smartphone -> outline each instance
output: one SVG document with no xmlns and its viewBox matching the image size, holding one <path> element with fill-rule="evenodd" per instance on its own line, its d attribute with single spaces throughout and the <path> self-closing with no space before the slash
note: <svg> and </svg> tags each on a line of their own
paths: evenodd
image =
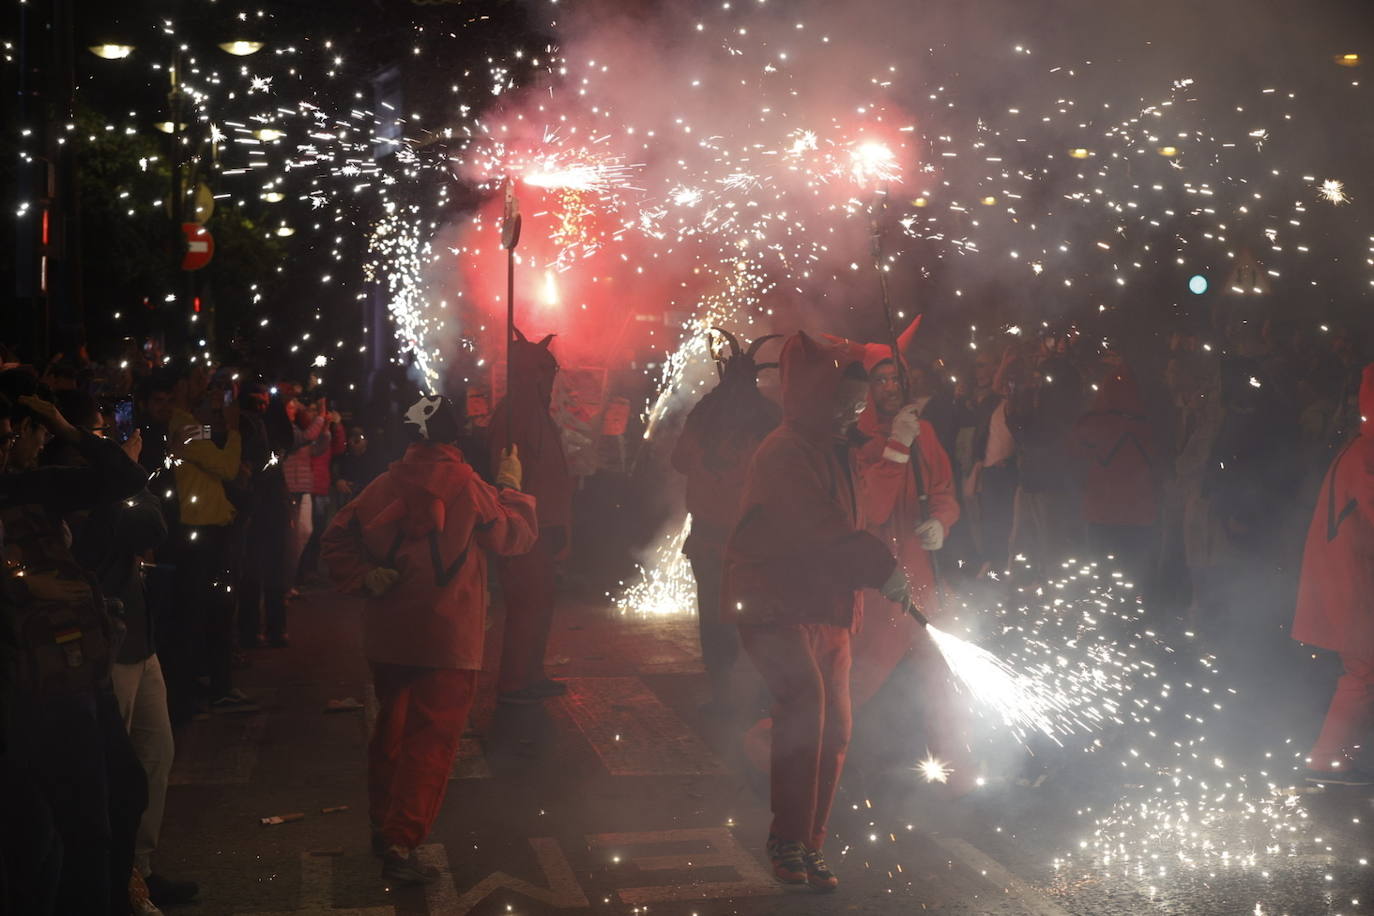
<svg viewBox="0 0 1374 916">
<path fill-rule="evenodd" d="M 122 444 L 131 438 L 136 428 L 134 418 L 134 406 L 132 398 L 123 398 L 116 402 L 113 409 L 114 425 L 114 437 L 116 441 Z"/>
</svg>

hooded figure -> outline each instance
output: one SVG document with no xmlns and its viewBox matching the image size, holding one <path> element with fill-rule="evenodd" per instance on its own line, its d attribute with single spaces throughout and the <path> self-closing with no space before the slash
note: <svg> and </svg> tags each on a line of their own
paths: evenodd
<svg viewBox="0 0 1374 916">
<path fill-rule="evenodd" d="M 506 610 L 497 690 L 501 703 L 534 703 L 566 692 L 566 686 L 545 676 L 543 665 L 555 604 L 555 560 L 566 552 L 571 530 L 573 483 L 563 451 L 560 433 L 550 414 L 553 388 L 559 365 L 549 349 L 553 334 L 531 344 L 518 329 L 509 349 L 511 389 L 492 414 L 488 432 L 493 467 L 498 465 L 502 451 L 510 446 L 516 447 L 524 469 L 524 489 L 538 501 L 540 526 L 538 540 L 530 552 L 504 559 L 497 564 Z"/>
<path fill-rule="evenodd" d="M 1094 553 L 1103 561 L 1110 554 L 1138 588 L 1146 583 L 1155 550 L 1154 528 L 1160 511 L 1153 429 L 1142 404 L 1136 381 L 1126 366 L 1111 369 L 1100 381 L 1092 408 L 1077 421 L 1071 441 L 1073 451 L 1084 461 L 1082 514 Z"/>
<path fill-rule="evenodd" d="M 482 658 L 487 592 L 486 553 L 508 556 L 530 550 L 538 532 L 534 498 L 520 492 L 520 462 L 513 452 L 503 455 L 496 487 L 480 479 L 454 444 L 462 424 L 446 398 L 423 398 L 405 416 L 418 438 L 402 457 L 335 515 L 322 540 L 322 556 L 342 591 L 365 596 L 364 649 L 372 670 L 379 710 L 369 749 L 369 797 L 374 849 L 384 856 L 384 878 L 404 884 L 432 881 L 438 871 L 418 863 L 414 855 L 438 814 L 460 737 L 472 705 Z"/>
<path fill-rule="evenodd" d="M 731 357 L 720 362 L 720 384 L 701 399 L 688 414 L 671 458 L 674 469 L 686 476 L 686 507 L 691 516 L 691 531 L 682 550 L 691 562 L 698 592 L 698 620 L 703 663 L 711 683 L 713 708 L 719 712 L 730 706 L 730 675 L 739 651 L 737 630 L 720 613 L 721 574 L 726 541 L 738 518 L 740 500 L 749 463 L 762 439 L 779 424 L 780 408 L 757 389 L 757 372 L 777 363 L 758 365 L 754 357 L 763 343 L 781 335 L 766 335 L 743 349 L 731 334 L 720 330 L 731 349 Z"/>
<path fill-rule="evenodd" d="M 897 596 L 905 578 L 893 574 L 897 564 L 884 543 L 865 530 L 846 435 L 864 405 L 868 387 L 857 347 L 844 341 L 817 341 L 800 332 L 786 340 L 781 354 L 783 421 L 760 445 L 750 465 L 740 505 L 740 518 L 726 547 L 723 596 L 725 609 L 738 623 L 742 645 L 774 696 L 770 767 L 772 823 L 768 851 L 776 877 L 787 884 L 809 884 L 817 890 L 833 890 L 838 883 L 821 856 L 828 817 L 850 737 L 850 631 L 861 621 L 861 588 L 883 586 Z"/>
<path fill-rule="evenodd" d="M 1292 635 L 1295 640 L 1339 653 L 1344 667 L 1319 736 L 1310 753 L 1307 778 L 1312 782 L 1357 785 L 1374 784 L 1368 749 L 1374 734 L 1374 563 L 1370 563 L 1374 552 L 1374 363 L 1364 367 L 1359 399 L 1362 422 L 1359 434 L 1335 458 L 1322 483 L 1307 538 Z"/>
<path fill-rule="evenodd" d="M 871 380 L 868 404 L 857 425 L 866 440 L 855 453 L 867 530 L 884 542 L 898 559 L 915 605 L 929 617 L 938 613 L 940 602 L 931 553 L 941 548 L 948 533 L 960 517 L 950 461 L 930 422 L 919 418 L 917 403 L 902 404 L 898 375 L 890 346 L 866 345 L 863 361 Z M 958 758 L 967 742 L 961 739 L 962 725 L 954 714 L 959 707 L 952 693 L 949 670 L 925 629 L 900 605 L 872 592 L 865 595 L 865 625 L 853 638 L 852 702 L 856 711 L 876 695 L 902 661 L 910 659 L 929 713 L 926 717 L 932 752 L 949 762 Z M 973 778 L 973 767 L 960 765 L 954 771 Z"/>
</svg>

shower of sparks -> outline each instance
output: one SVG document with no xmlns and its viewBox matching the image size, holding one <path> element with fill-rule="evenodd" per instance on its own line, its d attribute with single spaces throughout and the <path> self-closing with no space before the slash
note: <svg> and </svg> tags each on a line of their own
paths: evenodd
<svg viewBox="0 0 1374 916">
<path fill-rule="evenodd" d="M 1321 197 L 1334 205 L 1340 205 L 1350 202 L 1350 197 L 1346 194 L 1344 183 L 1334 179 L 1325 179 L 1318 189 Z"/>
<path fill-rule="evenodd" d="M 1031 672 L 1020 672 L 991 652 L 971 642 L 949 634 L 932 625 L 928 631 L 951 671 L 980 707 L 992 712 L 1023 741 L 1030 732 L 1039 732 L 1059 744 L 1064 733 L 1094 728 L 1091 714 L 1081 708 L 1075 695 L 1040 677 L 1046 670 L 1041 666 Z"/>
<path fill-rule="evenodd" d="M 927 783 L 947 783 L 952 771 L 945 763 L 936 758 L 928 752 L 926 757 L 919 763 L 917 768 L 921 775 Z"/>
<path fill-rule="evenodd" d="M 650 567 L 638 566 L 639 580 L 627 588 L 614 601 L 618 614 L 645 617 L 692 615 L 697 612 L 696 585 L 690 563 L 681 551 L 691 527 L 690 514 L 677 529 L 660 543 L 654 551 Z"/>
</svg>

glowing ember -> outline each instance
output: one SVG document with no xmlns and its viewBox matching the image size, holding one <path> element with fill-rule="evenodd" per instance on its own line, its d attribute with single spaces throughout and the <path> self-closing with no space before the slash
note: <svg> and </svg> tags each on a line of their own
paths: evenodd
<svg viewBox="0 0 1374 916">
<path fill-rule="evenodd" d="M 947 783 L 952 771 L 946 764 L 936 758 L 928 752 L 926 757 L 918 764 L 918 770 L 927 783 Z"/>
<path fill-rule="evenodd" d="M 1350 197 L 1346 194 L 1343 182 L 1333 179 L 1325 179 L 1319 187 L 1319 194 L 1325 200 L 1335 205 L 1341 205 L 1350 201 Z"/>
</svg>

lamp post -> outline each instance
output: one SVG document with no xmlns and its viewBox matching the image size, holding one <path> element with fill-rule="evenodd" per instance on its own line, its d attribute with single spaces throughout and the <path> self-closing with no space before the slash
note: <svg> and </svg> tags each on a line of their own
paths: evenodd
<svg viewBox="0 0 1374 916">
<path fill-rule="evenodd" d="M 183 90 L 182 75 L 186 62 L 186 46 L 178 42 L 173 48 L 168 68 L 169 82 L 167 101 L 168 121 L 155 126 L 169 135 L 169 151 L 170 190 L 169 205 L 172 271 L 180 276 L 179 286 L 187 307 L 195 308 L 197 292 L 194 271 L 185 269 L 184 259 L 187 252 L 187 239 L 183 230 L 188 214 L 195 215 L 194 205 L 188 210 L 188 196 L 195 195 L 199 184 L 195 152 L 187 150 L 185 111 L 185 94 Z M 136 45 L 121 38 L 99 41 L 87 47 L 91 53 L 104 60 L 124 60 L 138 51 Z M 218 43 L 218 47 L 228 54 L 241 57 L 254 54 L 264 48 L 264 43 L 249 36 L 239 36 Z M 213 308 L 207 317 L 208 328 L 205 336 L 213 348 L 214 323 Z M 181 340 L 168 341 L 168 350 L 180 349 Z M 175 333 L 179 336 L 185 332 L 185 328 L 177 326 Z"/>
</svg>

